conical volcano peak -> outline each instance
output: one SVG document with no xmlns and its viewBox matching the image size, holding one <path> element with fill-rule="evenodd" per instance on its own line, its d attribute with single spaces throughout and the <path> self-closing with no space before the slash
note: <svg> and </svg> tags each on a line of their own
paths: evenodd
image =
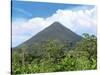
<svg viewBox="0 0 100 75">
<path fill-rule="evenodd" d="M 60 22 L 56 21 L 52 24 L 62 24 Z"/>
<path fill-rule="evenodd" d="M 53 23 L 48 27 L 44 29 L 40 32 L 36 34 L 36 35 L 32 37 L 28 40 L 21 44 L 22 46 L 22 44 L 26 44 L 26 45 L 30 46 L 34 43 L 42 44 L 41 43 L 41 42 L 49 40 L 49 39 L 58 40 L 63 43 L 64 42 L 68 40 L 72 42 L 76 42 L 80 40 L 81 38 L 81 37 L 69 29 L 64 26 L 64 25 L 59 22 L 57 22 L 57 21 Z"/>
<path fill-rule="evenodd" d="M 56 21 L 51 24 L 53 25 L 62 25 L 60 22 Z"/>
<path fill-rule="evenodd" d="M 64 25 L 57 21 L 56 21 L 52 23 L 49 27 L 64 27 Z"/>
</svg>

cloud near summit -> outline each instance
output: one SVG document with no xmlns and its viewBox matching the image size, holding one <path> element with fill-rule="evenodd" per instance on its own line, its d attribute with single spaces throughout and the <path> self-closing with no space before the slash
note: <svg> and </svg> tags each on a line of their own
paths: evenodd
<svg viewBox="0 0 100 75">
<path fill-rule="evenodd" d="M 40 17 L 34 17 L 28 20 L 26 20 L 23 18 L 19 20 L 18 20 L 19 18 L 12 22 L 12 34 L 13 34 L 12 38 L 12 42 L 15 46 L 15 42 L 16 44 L 17 45 L 23 42 L 33 36 L 37 33 L 44 29 L 45 28 L 49 26 L 54 22 L 57 21 L 64 25 L 66 27 L 70 29 L 80 35 L 82 35 L 82 33 L 87 32 L 91 34 L 96 34 L 96 8 L 91 8 L 93 9 L 76 10 L 72 10 L 64 9 L 66 10 L 59 9 L 53 14 L 50 16 L 46 18 Z"/>
</svg>

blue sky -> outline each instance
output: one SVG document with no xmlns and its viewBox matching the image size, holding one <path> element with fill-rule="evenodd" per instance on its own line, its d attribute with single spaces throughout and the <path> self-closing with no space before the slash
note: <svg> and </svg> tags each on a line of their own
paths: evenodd
<svg viewBox="0 0 100 75">
<path fill-rule="evenodd" d="M 13 19 L 16 18 L 20 18 L 21 17 L 29 19 L 29 18 L 36 17 L 48 17 L 52 15 L 54 13 L 56 13 L 54 12 L 58 9 L 65 9 L 76 10 L 78 8 L 86 9 L 86 8 L 90 9 L 94 7 L 95 6 L 90 5 L 92 6 L 88 5 L 83 5 L 69 4 L 62 4 L 52 3 L 52 4 L 50 3 L 46 3 L 42 2 L 43 3 L 38 2 L 34 2 L 28 1 L 30 2 L 26 1 L 27 2 L 23 1 L 13 1 L 12 4 L 13 13 L 12 14 Z M 25 12 L 27 13 L 22 13 Z M 23 11 L 20 11 L 21 10 Z"/>
<path fill-rule="evenodd" d="M 40 31 L 47 27 L 55 21 L 59 21 L 60 22 L 65 26 L 75 32 L 80 35 L 82 35 L 82 33 L 86 32 L 90 34 L 95 34 L 96 36 L 96 7 L 92 5 L 85 5 L 69 4 L 63 4 L 51 3 L 31 2 L 25 1 L 27 2 L 23 1 L 12 1 L 12 46 L 14 47 L 29 39 L 29 38 L 33 36 Z"/>
</svg>

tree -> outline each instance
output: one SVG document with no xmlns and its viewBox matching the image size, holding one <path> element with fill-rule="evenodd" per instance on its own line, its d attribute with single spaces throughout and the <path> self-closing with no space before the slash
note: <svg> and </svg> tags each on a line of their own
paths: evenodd
<svg viewBox="0 0 100 75">
<path fill-rule="evenodd" d="M 45 58 L 54 62 L 56 62 L 60 60 L 60 59 L 64 54 L 63 50 L 62 47 L 63 49 L 63 44 L 60 43 L 60 42 L 53 40 L 49 40 L 45 42 L 42 46 L 43 56 L 42 54 L 43 58 Z"/>
<path fill-rule="evenodd" d="M 17 47 L 18 51 L 17 53 L 17 50 L 13 51 L 12 56 L 12 72 L 13 74 L 28 73 L 33 73 L 50 72 L 66 71 L 83 70 L 96 69 L 97 67 L 97 40 L 96 36 L 92 35 L 91 35 L 84 33 L 83 36 L 82 40 L 76 43 L 76 45 L 72 46 L 71 45 L 69 41 L 68 41 L 64 43 L 61 42 L 57 40 L 49 40 L 45 41 L 40 44 L 33 44 L 31 48 L 33 49 L 30 52 L 28 49 L 26 45 L 23 45 L 19 50 Z M 39 50 L 40 52 L 37 51 Z"/>
<path fill-rule="evenodd" d="M 97 53 L 97 41 L 96 36 L 92 35 L 91 35 L 84 33 L 83 35 L 83 39 L 79 42 L 76 44 L 75 51 L 80 54 L 79 55 L 81 57 L 85 56 L 83 57 L 88 59 L 86 60 L 88 61 L 89 60 L 88 66 L 89 65 L 90 65 L 89 69 L 95 69 L 96 67 Z M 91 65 L 96 65 L 94 66 Z M 84 60 L 83 62 L 85 62 Z M 80 52 L 81 52 L 82 53 L 80 53 Z"/>
</svg>

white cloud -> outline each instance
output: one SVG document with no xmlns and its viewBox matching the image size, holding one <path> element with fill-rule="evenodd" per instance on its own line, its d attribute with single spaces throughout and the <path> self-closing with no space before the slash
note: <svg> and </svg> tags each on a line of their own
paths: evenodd
<svg viewBox="0 0 100 75">
<path fill-rule="evenodd" d="M 52 15 L 52 16 L 45 18 L 39 17 L 35 17 L 26 21 L 26 20 L 17 21 L 13 21 L 12 25 L 13 35 L 12 37 L 17 37 L 12 40 L 13 42 L 20 41 L 20 40 L 22 41 L 18 43 L 20 43 L 28 39 L 40 31 L 52 24 L 53 22 L 58 21 L 68 28 L 77 33 L 77 34 L 81 34 L 85 32 L 87 32 L 95 34 L 96 32 L 96 8 L 92 8 L 94 9 L 79 10 L 75 11 L 69 10 L 63 10 L 59 9 L 53 14 Z M 21 38 L 24 37 L 26 38 Z"/>
</svg>

